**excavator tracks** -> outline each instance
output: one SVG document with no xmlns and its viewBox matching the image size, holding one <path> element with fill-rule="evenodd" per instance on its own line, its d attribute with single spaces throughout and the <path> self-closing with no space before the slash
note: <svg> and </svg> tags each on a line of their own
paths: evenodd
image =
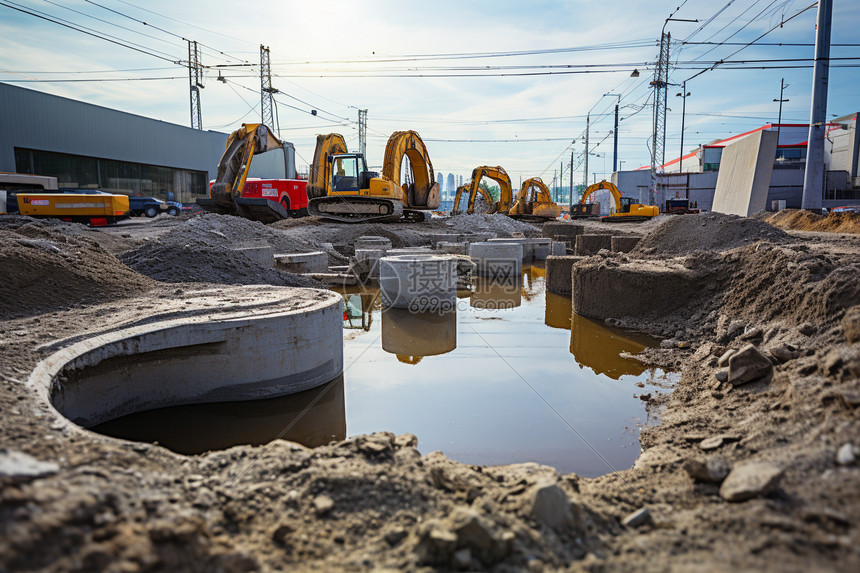
<svg viewBox="0 0 860 573">
<path fill-rule="evenodd" d="M 404 215 L 403 205 L 398 201 L 366 197 L 344 196 L 328 196 L 311 199 L 308 208 L 309 215 L 329 220 L 347 223 L 382 222 L 391 222 L 400 220 Z"/>
</svg>

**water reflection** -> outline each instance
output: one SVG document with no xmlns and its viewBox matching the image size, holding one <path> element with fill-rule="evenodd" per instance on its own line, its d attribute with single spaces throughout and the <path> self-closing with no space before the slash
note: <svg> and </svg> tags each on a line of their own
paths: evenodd
<svg viewBox="0 0 860 573">
<path fill-rule="evenodd" d="M 470 307 L 482 310 L 500 310 L 518 308 L 522 303 L 522 281 L 515 278 L 503 281 L 490 279 L 482 277 L 473 277 L 473 287 L 470 299 Z"/>
<path fill-rule="evenodd" d="M 522 296 L 525 300 L 530 301 L 545 291 L 545 285 L 546 269 L 544 263 L 535 263 L 523 269 L 523 275 Z"/>
<path fill-rule="evenodd" d="M 456 309 L 445 313 L 431 312 L 411 312 L 405 309 L 390 308 L 381 313 L 381 340 L 383 351 L 397 355 L 398 360 L 407 364 L 417 364 L 424 356 L 433 356 L 448 353 L 455 349 L 457 344 L 457 316 Z"/>
<path fill-rule="evenodd" d="M 312 447 L 325 444 L 333 440 L 341 440 L 346 438 L 346 426 L 343 375 L 317 388 L 286 396 L 260 400 L 175 406 L 136 413 L 103 423 L 90 429 L 99 433 L 125 439 L 146 442 L 155 442 L 177 453 L 194 454 L 223 449 L 242 444 L 261 445 L 278 438 L 294 441 Z"/>
<path fill-rule="evenodd" d="M 378 289 L 371 291 L 349 292 L 343 292 L 344 301 L 343 308 L 343 320 L 345 329 L 361 329 L 365 331 L 369 331 L 371 327 L 373 318 L 372 310 L 379 306 L 380 294 Z"/>
<path fill-rule="evenodd" d="M 655 346 L 659 343 L 654 339 L 645 335 L 606 326 L 603 323 L 572 313 L 571 297 L 546 292 L 544 321 L 546 325 L 554 328 L 571 330 L 570 351 L 580 366 L 589 368 L 596 374 L 603 374 L 616 380 L 625 375 L 639 376 L 649 369 L 636 359 L 622 356 L 623 353 L 635 354 L 647 347 Z"/>
</svg>

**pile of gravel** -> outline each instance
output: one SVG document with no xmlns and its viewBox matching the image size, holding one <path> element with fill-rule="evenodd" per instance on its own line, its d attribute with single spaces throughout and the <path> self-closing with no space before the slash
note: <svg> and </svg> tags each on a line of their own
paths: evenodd
<svg viewBox="0 0 860 573">
<path fill-rule="evenodd" d="M 789 238 L 786 233 L 761 220 L 711 212 L 694 215 L 681 215 L 668 218 L 660 225 L 655 227 L 646 233 L 633 252 L 635 254 L 680 254 L 696 251 L 724 251 L 764 240 L 776 243 L 785 242 Z"/>
<path fill-rule="evenodd" d="M 534 225 L 514 219 L 502 214 L 460 214 L 449 217 L 444 224 L 452 229 L 451 230 L 459 233 L 480 232 L 494 232 L 502 236 L 509 236 L 513 233 L 522 233 L 527 236 L 538 236 L 541 230 Z"/>
</svg>

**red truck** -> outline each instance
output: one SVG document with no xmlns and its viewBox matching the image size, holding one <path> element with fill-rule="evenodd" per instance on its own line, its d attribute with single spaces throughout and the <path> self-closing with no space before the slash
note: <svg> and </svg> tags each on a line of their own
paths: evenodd
<svg viewBox="0 0 860 573">
<path fill-rule="evenodd" d="M 267 223 L 290 217 L 306 216 L 308 212 L 307 181 L 297 178 L 295 166 L 295 151 L 292 144 L 278 140 L 266 126 L 258 124 L 243 124 L 242 128 L 231 134 L 227 142 L 227 148 L 219 163 L 215 180 L 210 182 L 209 197 L 197 199 L 197 204 L 206 211 L 224 214 L 232 214 Z"/>
</svg>

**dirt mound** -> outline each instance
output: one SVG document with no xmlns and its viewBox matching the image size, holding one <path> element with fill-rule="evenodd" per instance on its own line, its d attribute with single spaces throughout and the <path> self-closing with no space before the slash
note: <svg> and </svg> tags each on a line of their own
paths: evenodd
<svg viewBox="0 0 860 573">
<path fill-rule="evenodd" d="M 298 240 L 290 234 L 265 225 L 259 222 L 228 215 L 205 214 L 191 218 L 158 237 L 157 242 L 164 245 L 185 246 L 204 246 L 229 249 L 238 247 L 271 246 L 276 254 L 285 253 L 304 252 L 310 250 L 307 241 Z"/>
<path fill-rule="evenodd" d="M 853 234 L 860 234 L 860 214 L 851 212 L 831 213 L 825 216 L 804 210 L 787 209 L 775 213 L 766 215 L 763 220 L 778 228 L 786 230 L 796 230 Z"/>
<path fill-rule="evenodd" d="M 508 236 L 512 233 L 522 233 L 527 236 L 538 236 L 541 230 L 534 225 L 499 214 L 487 215 L 489 214 L 462 214 L 451 216 L 443 223 L 458 233 L 479 232 L 495 232 L 502 236 Z"/>
<path fill-rule="evenodd" d="M 79 305 L 86 305 L 134 295 L 153 288 L 154 282 L 128 268 L 94 241 L 80 234 L 67 234 L 69 225 L 33 224 L 0 226 L 0 296 L 0 318 L 8 319 L 42 313 Z"/>
<path fill-rule="evenodd" d="M 709 212 L 695 215 L 676 216 L 665 220 L 661 225 L 654 228 L 644 235 L 634 252 L 638 254 L 678 254 L 696 251 L 724 251 L 763 240 L 778 243 L 788 239 L 787 234 L 767 223 L 756 219 Z"/>
<path fill-rule="evenodd" d="M 261 266 L 240 252 L 211 247 L 187 244 L 183 245 L 157 243 L 144 246 L 125 253 L 120 257 L 121 261 L 136 271 L 153 279 L 164 282 L 206 282 L 226 284 L 266 284 L 278 286 L 313 287 L 321 286 L 315 281 L 295 274 Z"/>
</svg>

